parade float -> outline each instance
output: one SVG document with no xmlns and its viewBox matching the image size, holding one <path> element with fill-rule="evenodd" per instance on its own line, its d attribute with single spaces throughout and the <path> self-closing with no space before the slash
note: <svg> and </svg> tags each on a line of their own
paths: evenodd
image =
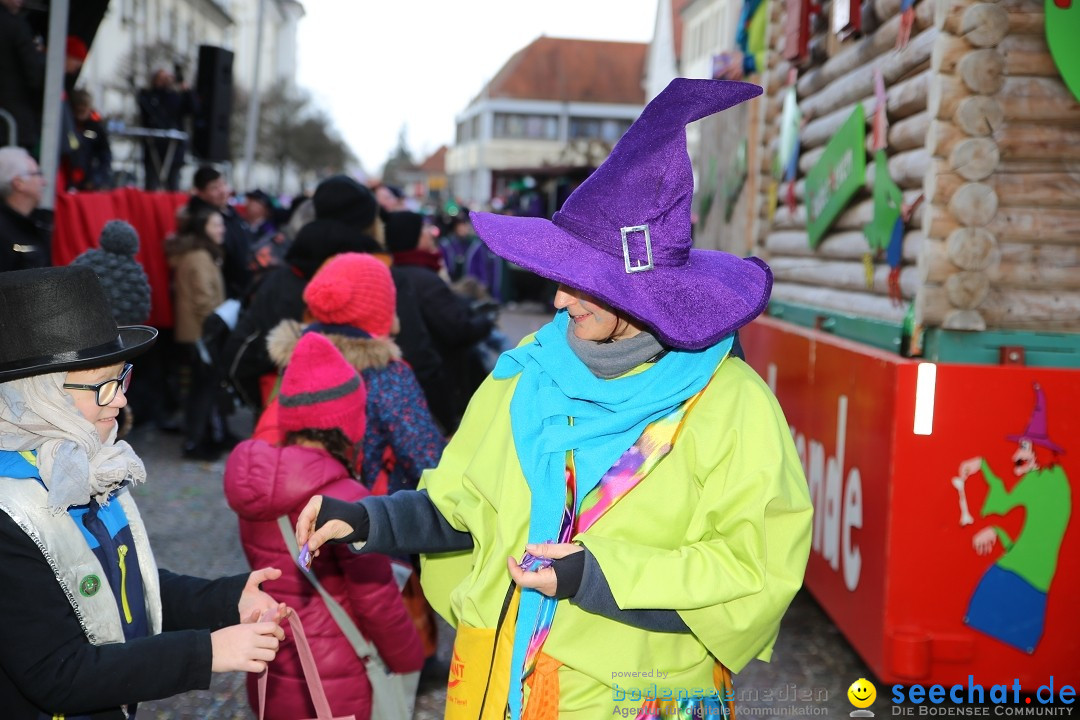
<svg viewBox="0 0 1080 720">
<path fill-rule="evenodd" d="M 1080 628 L 1075 609 L 1080 587 L 1080 524 L 1071 508 L 1080 486 L 1080 194 L 1080 9 L 1075 0 L 919 0 L 834 0 L 816 6 L 809 0 L 762 0 L 771 3 L 766 69 L 751 79 L 766 87 L 740 131 L 702 122 L 698 156 L 698 242 L 766 258 L 776 280 L 767 314 L 741 332 L 748 360 L 773 388 L 789 421 L 815 503 L 813 547 L 805 584 L 880 681 L 891 684 L 1018 683 L 1030 693 L 1048 681 L 1077 681 Z"/>
</svg>

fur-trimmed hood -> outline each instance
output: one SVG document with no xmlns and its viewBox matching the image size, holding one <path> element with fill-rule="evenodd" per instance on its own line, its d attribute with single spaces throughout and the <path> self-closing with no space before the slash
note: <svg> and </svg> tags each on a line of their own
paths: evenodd
<svg viewBox="0 0 1080 720">
<path fill-rule="evenodd" d="M 388 338 L 354 338 L 333 334 L 325 335 L 358 372 L 368 368 L 381 368 L 402 357 L 401 351 L 394 341 Z M 287 319 L 280 322 L 267 336 L 268 354 L 280 371 L 287 365 L 306 325 L 294 320 Z"/>
</svg>

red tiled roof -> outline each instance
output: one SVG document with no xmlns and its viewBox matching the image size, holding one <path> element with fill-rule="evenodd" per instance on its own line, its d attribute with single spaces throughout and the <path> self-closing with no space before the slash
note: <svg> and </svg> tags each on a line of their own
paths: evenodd
<svg viewBox="0 0 1080 720">
<path fill-rule="evenodd" d="M 443 145 L 424 160 L 420 164 L 418 169 L 429 174 L 434 173 L 441 174 L 445 173 L 445 161 L 447 150 L 447 146 Z"/>
<path fill-rule="evenodd" d="M 504 98 L 644 105 L 645 97 L 642 82 L 647 45 L 643 43 L 634 43 L 556 38 L 541 36 L 510 58 L 487 86 L 487 96 L 494 98 Z"/>
</svg>

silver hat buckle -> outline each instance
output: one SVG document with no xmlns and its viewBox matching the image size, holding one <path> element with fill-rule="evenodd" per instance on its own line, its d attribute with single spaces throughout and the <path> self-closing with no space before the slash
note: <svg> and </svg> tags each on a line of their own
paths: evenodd
<svg viewBox="0 0 1080 720">
<path fill-rule="evenodd" d="M 625 272 L 629 274 L 651 270 L 654 266 L 651 245 L 651 239 L 648 225 L 640 225 L 636 226 L 628 226 L 620 228 L 621 240 L 625 266 Z M 644 236 L 647 262 L 643 264 L 638 259 L 634 265 L 631 264 L 629 245 L 628 247 L 628 235 L 637 232 L 642 232 Z"/>
</svg>

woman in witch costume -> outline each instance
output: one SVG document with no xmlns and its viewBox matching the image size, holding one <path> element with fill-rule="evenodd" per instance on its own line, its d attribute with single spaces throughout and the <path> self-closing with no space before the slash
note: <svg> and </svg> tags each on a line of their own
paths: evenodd
<svg viewBox="0 0 1080 720">
<path fill-rule="evenodd" d="M 558 283 L 555 319 L 502 358 L 477 393 L 438 466 L 424 474 L 420 490 L 351 504 L 315 497 L 298 519 L 297 538 L 314 550 L 327 541 L 350 542 L 361 551 L 424 552 L 422 582 L 431 605 L 457 627 L 446 718 L 594 718 L 633 712 L 637 717 L 720 716 L 730 713 L 731 676 L 754 658 L 769 659 L 783 613 L 802 581 L 811 539 L 811 503 L 787 422 L 765 383 L 730 351 L 734 332 L 765 309 L 772 276 L 762 261 L 690 248 L 692 178 L 684 125 L 757 96 L 761 88 L 743 83 L 677 79 L 649 104 L 602 165 L 568 199 L 552 220 L 473 213 L 476 231 L 496 254 Z"/>
<path fill-rule="evenodd" d="M 0 619 L 0 706 L 4 720 L 35 720 L 51 718 L 117 720 L 134 718 L 136 703 L 209 686 L 212 672 L 263 671 L 284 637 L 278 623 L 288 611 L 259 588 L 259 583 L 280 577 L 280 570 L 268 568 L 214 582 L 157 569 L 144 526 L 129 487 L 146 479 L 145 466 L 126 442 L 116 442 L 117 415 L 124 406 L 132 369 L 129 359 L 149 349 L 158 332 L 148 326 L 117 327 L 94 270 L 84 266 L 0 272 L 0 503 Z"/>
</svg>

